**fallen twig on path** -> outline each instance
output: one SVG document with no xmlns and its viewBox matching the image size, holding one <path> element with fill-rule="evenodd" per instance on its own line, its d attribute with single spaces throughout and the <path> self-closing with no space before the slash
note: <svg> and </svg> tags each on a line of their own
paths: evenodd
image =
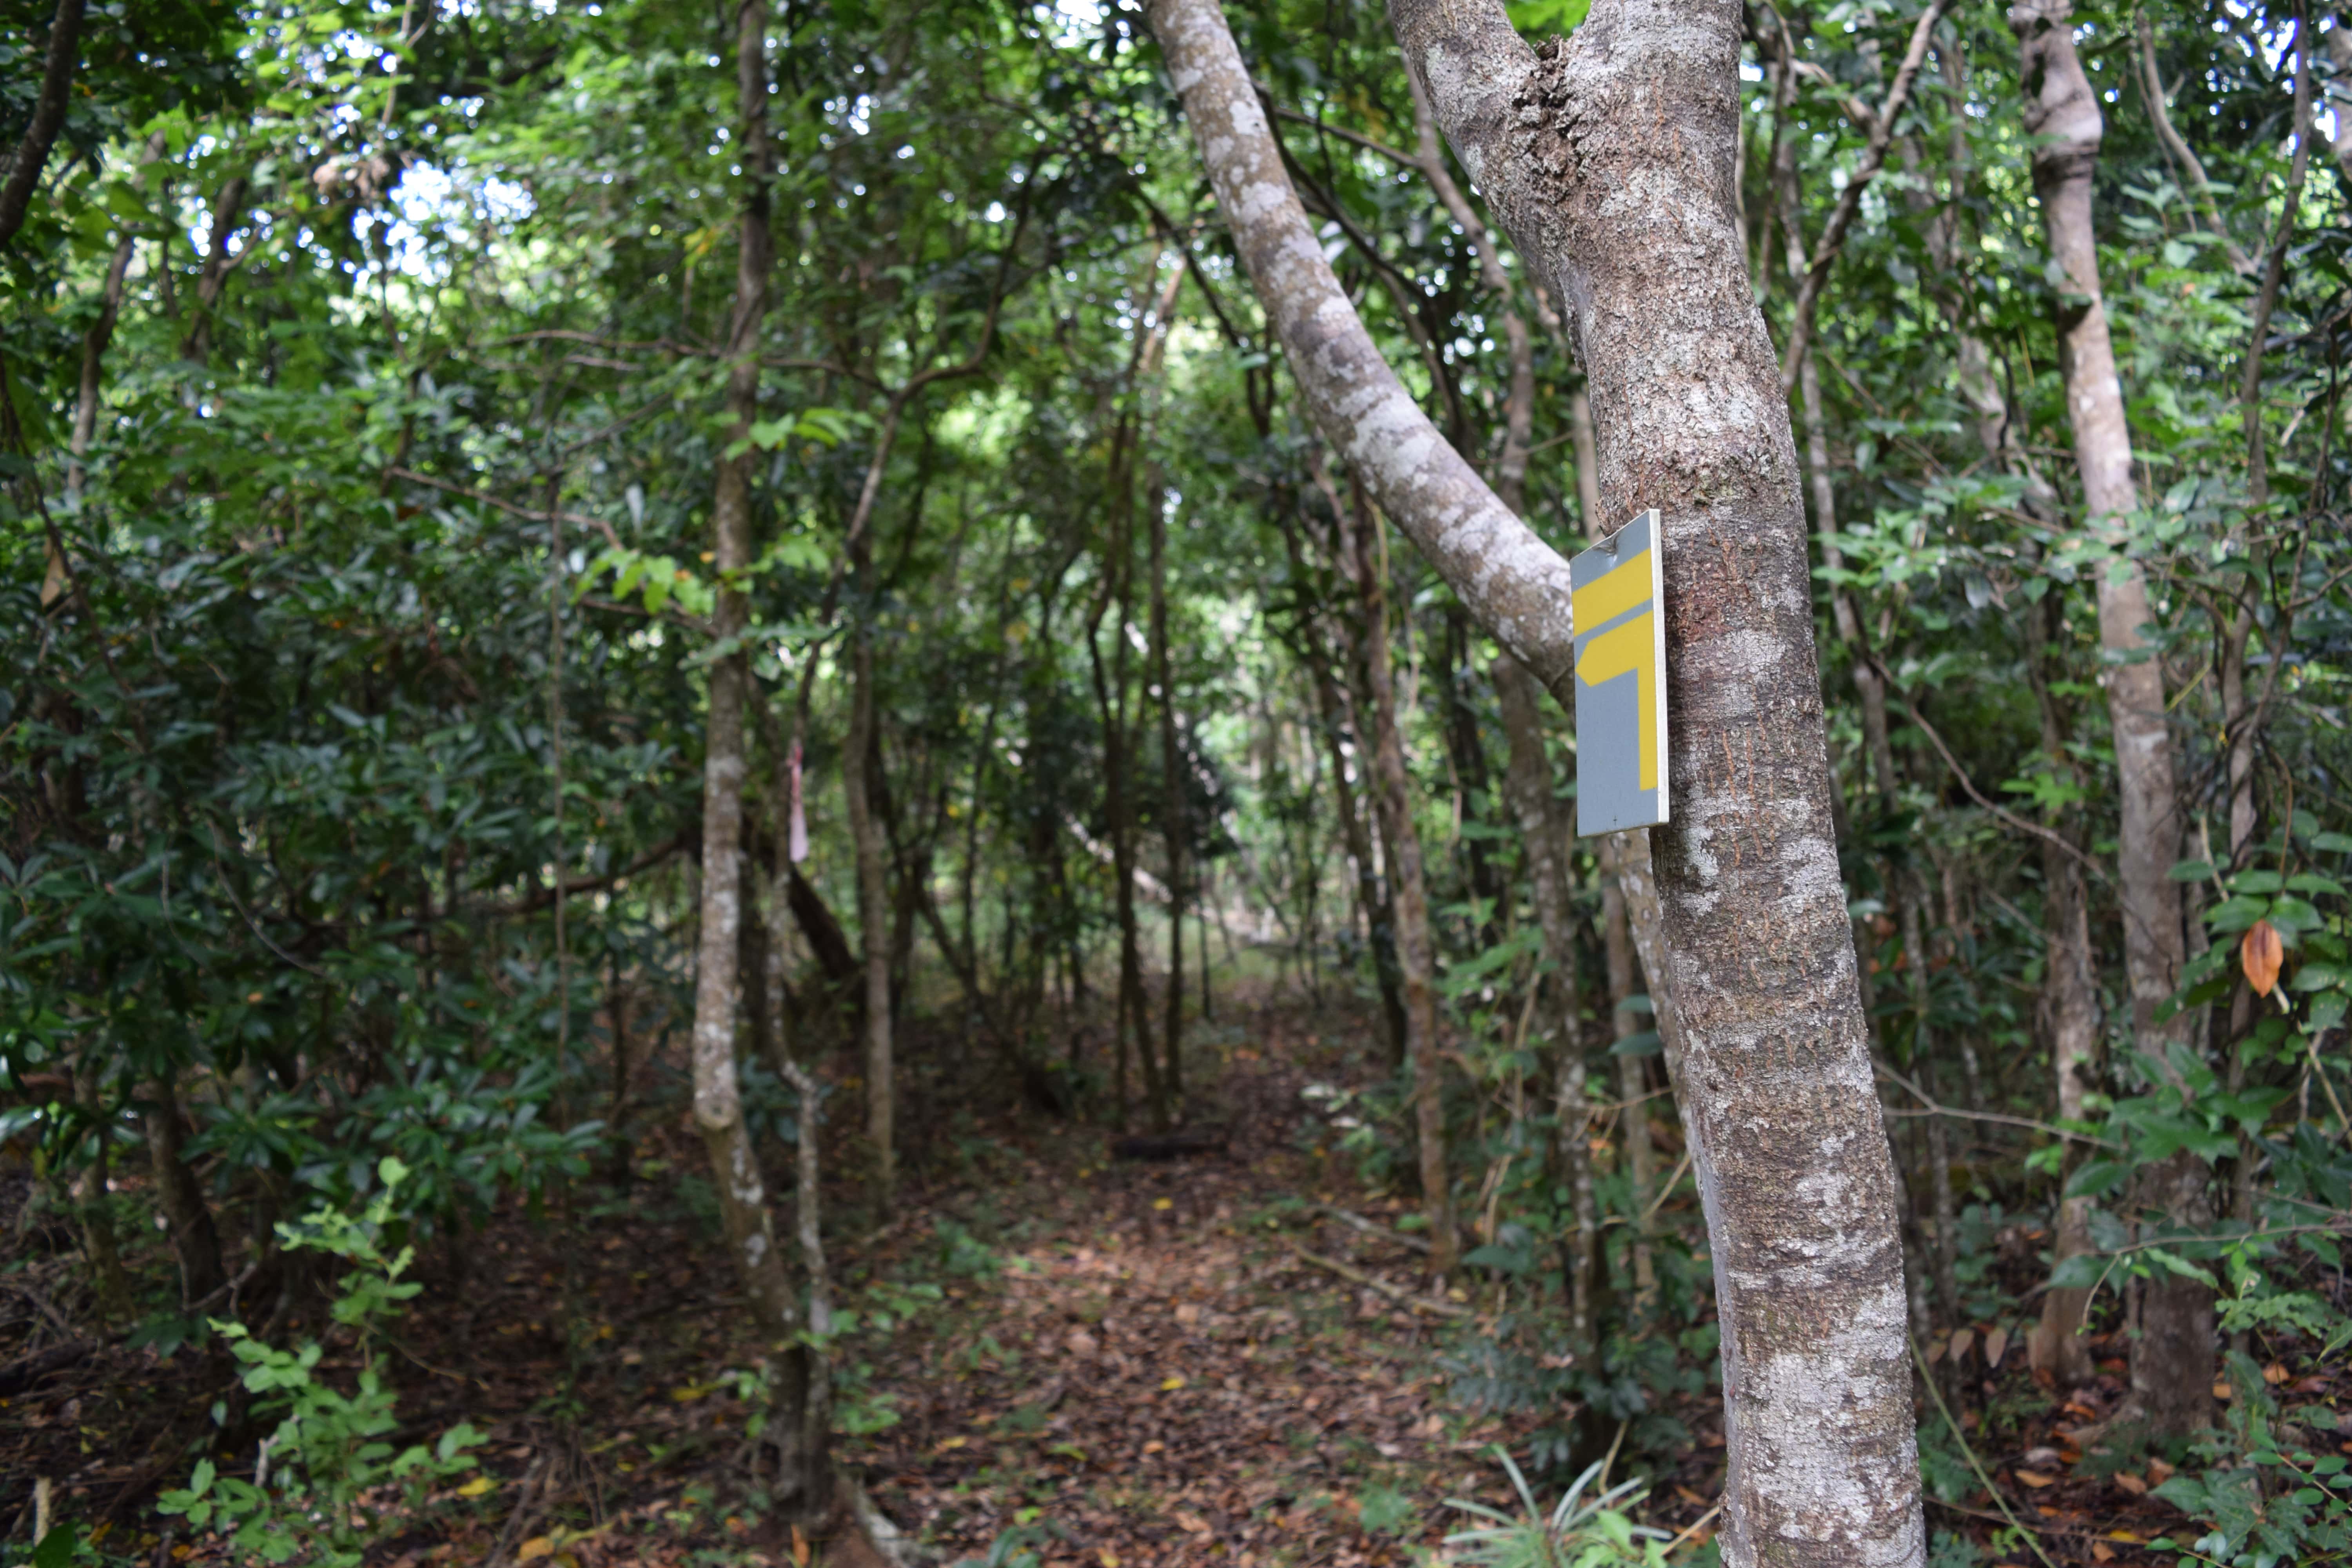
<svg viewBox="0 0 2352 1568">
<path fill-rule="evenodd" d="M 1382 1280 L 1349 1265 L 1310 1251 L 1291 1241 L 1290 1246 L 1300 1259 L 1350 1281 L 1361 1285 L 1402 1305 L 1434 1315 L 1467 1320 L 1475 1315 L 1469 1309 L 1451 1303 L 1432 1300 Z"/>
<path fill-rule="evenodd" d="M 1328 1204 L 1316 1205 L 1318 1211 L 1348 1226 L 1363 1234 L 1425 1254 L 1430 1251 L 1430 1244 L 1426 1239 L 1391 1230 L 1367 1218 Z"/>
</svg>

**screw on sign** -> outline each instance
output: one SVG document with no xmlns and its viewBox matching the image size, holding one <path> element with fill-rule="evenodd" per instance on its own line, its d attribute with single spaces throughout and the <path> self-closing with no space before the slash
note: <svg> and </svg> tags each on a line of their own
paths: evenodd
<svg viewBox="0 0 2352 1568">
<path fill-rule="evenodd" d="M 1669 820 L 1660 512 L 1652 509 L 1570 562 L 1580 837 L 1664 824 Z"/>
</svg>

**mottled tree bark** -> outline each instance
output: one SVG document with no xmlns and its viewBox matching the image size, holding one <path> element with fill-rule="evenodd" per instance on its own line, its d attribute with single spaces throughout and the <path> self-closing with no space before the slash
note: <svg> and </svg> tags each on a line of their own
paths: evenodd
<svg viewBox="0 0 2352 1568">
<path fill-rule="evenodd" d="M 1494 0 L 1396 0 L 1391 17 L 1445 133 L 1538 279 L 1568 310 L 1591 384 L 1601 499 L 1614 517 L 1655 505 L 1664 516 L 1675 821 L 1657 857 L 1686 1124 L 1713 1243 L 1727 1408 L 1727 1563 L 1913 1563 L 1924 1557 L 1894 1180 L 1869 1067 L 1834 839 L 1798 469 L 1778 369 L 1749 289 L 1733 198 L 1742 11 L 1732 0 L 1601 0 L 1571 38 L 1536 57 Z M 1318 426 L 1489 632 L 1558 693 L 1566 690 L 1574 656 L 1566 562 L 1515 518 L 1428 424 L 1352 312 L 1290 188 L 1252 87 L 1213 0 L 1153 0 L 1149 14 L 1242 257 Z"/>
<path fill-rule="evenodd" d="M 711 663 L 704 771 L 698 966 L 692 1037 L 693 1110 L 710 1162 L 724 1233 L 760 1334 L 772 1345 L 786 1345 L 801 1330 L 800 1310 L 777 1247 L 761 1169 L 742 1116 L 736 1057 L 743 866 L 744 710 L 750 679 L 746 656 L 739 649 Z M 759 337 L 766 302 L 771 255 L 766 163 L 765 0 L 743 0 L 738 13 L 738 83 L 747 185 L 740 211 L 736 291 L 730 327 L 728 395 L 731 439 L 739 438 L 757 414 Z M 749 614 L 739 576 L 752 562 L 749 452 L 719 460 L 713 497 L 714 563 L 720 584 L 712 619 L 714 638 L 739 637 Z"/>
<path fill-rule="evenodd" d="M 1638 947 L 1633 922 L 1636 900 L 1628 896 L 1626 866 L 1630 853 L 1635 857 L 1634 883 L 1651 891 L 1639 900 L 1648 925 L 1648 950 L 1663 954 L 1664 943 L 1648 858 L 1648 834 L 1623 832 L 1603 837 L 1598 857 L 1602 893 L 1600 923 L 1612 1009 L 1612 1037 L 1620 1043 L 1642 1032 L 1641 1016 L 1630 1003 L 1642 991 L 1634 957 Z M 1655 1269 L 1650 1241 L 1654 1148 L 1646 1100 L 1649 1082 L 1641 1058 L 1619 1056 L 1619 1093 L 1627 1105 L 1624 1133 L 1634 1235 L 1632 1256 L 1637 1310 L 1646 1310 L 1655 1297 Z M 1587 393 L 1580 387 L 1570 395 L 1570 422 L 1581 517 L 1588 538 L 1604 538 L 1598 486 L 1598 458 Z M 1654 1026 L 1664 1044 L 1672 1034 L 1671 1010 L 1662 978 L 1651 992 Z"/>
<path fill-rule="evenodd" d="M 2179 987 L 2187 955 L 2179 887 L 2168 877 L 2181 837 L 2161 661 L 2145 632 L 2151 616 L 2146 572 L 2126 551 L 2131 514 L 2138 505 L 2128 427 L 2102 298 L 2092 209 L 2095 166 L 2104 132 L 2102 112 L 2074 47 L 2070 0 L 2032 0 L 2010 7 L 2009 21 L 2021 40 L 2024 128 L 2033 138 L 2032 170 L 2053 253 L 2069 279 L 2059 321 L 2061 361 L 2090 532 L 2116 551 L 2097 571 L 2096 595 L 2120 800 L 2117 877 L 2134 1036 L 2159 1061 L 2169 1047 L 2185 1043 L 2191 1016 L 2185 1011 L 2159 1023 L 2157 1011 Z M 2142 1333 L 2134 1342 L 2131 1406 L 2160 1434 L 2179 1435 L 2210 1423 L 2213 1363 L 2211 1292 L 2196 1281 L 2165 1271 L 2143 1289 Z M 2147 1174 L 2138 1199 L 2177 1223 L 2195 1223 L 2203 1213 L 2204 1163 L 2186 1152 Z"/>
</svg>

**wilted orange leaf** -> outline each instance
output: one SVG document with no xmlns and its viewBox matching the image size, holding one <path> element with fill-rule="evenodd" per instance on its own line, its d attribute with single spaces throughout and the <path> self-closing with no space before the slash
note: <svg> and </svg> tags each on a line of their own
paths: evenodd
<svg viewBox="0 0 2352 1568">
<path fill-rule="evenodd" d="M 530 1539 L 522 1542 L 517 1552 L 518 1562 L 529 1562 L 553 1555 L 555 1548 L 551 1538 L 542 1536 Z"/>
<path fill-rule="evenodd" d="M 2267 921 L 2258 921 L 2246 931 L 2241 945 L 2242 965 L 2249 983 L 2258 995 L 2268 996 L 2274 988 L 2284 957 L 2283 944 L 2277 930 Z"/>
<path fill-rule="evenodd" d="M 812 1554 L 810 1545 L 799 1526 L 796 1524 L 791 1527 L 792 1558 L 797 1568 L 807 1568 Z"/>
</svg>

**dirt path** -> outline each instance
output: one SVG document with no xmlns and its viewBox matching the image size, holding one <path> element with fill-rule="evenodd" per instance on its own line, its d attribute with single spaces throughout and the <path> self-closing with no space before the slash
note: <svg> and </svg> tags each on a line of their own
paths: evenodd
<svg viewBox="0 0 2352 1568">
<path fill-rule="evenodd" d="M 1314 1078 L 1345 1079 L 1346 1021 L 1276 1008 L 1216 1032 L 1196 1062 L 1222 1151 L 1160 1163 L 1112 1161 L 1100 1129 L 1056 1123 L 909 1075 L 924 1104 L 902 1219 L 876 1237 L 857 1231 L 854 1089 L 843 1090 L 827 1140 L 841 1302 L 869 1316 L 839 1347 L 839 1454 L 934 1564 L 985 1556 L 1009 1535 L 1042 1563 L 1110 1568 L 1125 1563 L 1402 1564 L 1461 1521 L 1440 1502 L 1451 1495 L 1505 1500 L 1488 1448 L 1502 1425 L 1465 1419 L 1441 1390 L 1438 1336 L 1452 1325 L 1305 1261 L 1319 1254 L 1407 1293 L 1425 1289 L 1408 1245 L 1347 1227 L 1314 1206 L 1331 1200 L 1395 1221 L 1358 1192 L 1301 1089 Z M 415 1275 L 425 1287 L 378 1363 L 398 1392 L 403 1440 L 425 1440 L 463 1420 L 488 1434 L 474 1480 L 444 1497 L 430 1524 L 370 1555 L 373 1568 L 547 1561 L 558 1568 L 782 1568 L 806 1551 L 761 1517 L 754 1346 L 721 1258 L 676 1063 L 647 1064 L 632 1184 L 575 1186 L 554 1205 L 508 1205 L 457 1254 L 430 1242 Z M 205 1413 L 225 1369 L 214 1360 L 106 1342 L 84 1361 L 0 1403 L 0 1493 L 52 1479 L 58 1507 L 96 1531 L 109 1560 L 150 1568 L 224 1562 L 217 1542 L 193 1543 L 149 1508 L 209 1447 L 228 1474 L 247 1466 L 257 1432 L 215 1433 Z M 6 1269 L 18 1295 L 71 1286 L 77 1258 L 68 1234 Z M 131 1267 L 160 1290 L 172 1265 L 160 1239 L 137 1236 Z M 297 1345 L 326 1326 L 314 1301 L 278 1323 L 278 1340 Z M 354 1349 L 331 1334 L 322 1374 L 346 1384 L 359 1372 Z M 868 1562 L 843 1546 L 824 1553 L 835 1566 Z M 929 1042 L 915 1060 L 949 1059 L 947 1047 Z"/>
<path fill-rule="evenodd" d="M 1432 1500 L 1500 1479 L 1436 1394 L 1430 1318 L 1301 1259 L 1301 1247 L 1413 1290 L 1416 1253 L 1314 1213 L 1319 1162 L 1297 1144 L 1316 1129 L 1297 1091 L 1306 1076 L 1264 1039 L 1232 1052 L 1224 1081 L 1233 1140 L 1223 1153 L 1162 1163 L 1110 1163 L 1067 1147 L 1020 1159 L 997 1190 L 945 1205 L 933 1217 L 935 1238 L 962 1225 L 1003 1237 L 980 1276 L 953 1286 L 946 1310 L 876 1374 L 876 1390 L 897 1397 L 903 1422 L 846 1453 L 876 1469 L 882 1505 L 940 1546 L 978 1554 L 1006 1531 L 1025 1526 L 1045 1563 L 1388 1563 L 1408 1561 L 1407 1542 L 1433 1540 L 1439 1521 L 1423 1512 Z"/>
</svg>

